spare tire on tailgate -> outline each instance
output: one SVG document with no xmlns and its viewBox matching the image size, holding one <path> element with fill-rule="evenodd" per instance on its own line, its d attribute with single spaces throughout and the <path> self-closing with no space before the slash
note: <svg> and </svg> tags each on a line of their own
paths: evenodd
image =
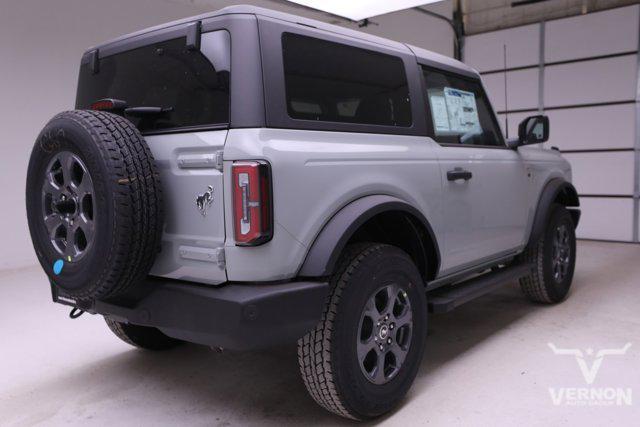
<svg viewBox="0 0 640 427">
<path fill-rule="evenodd" d="M 151 151 L 140 133 L 130 121 L 117 115 L 105 112 L 76 110 L 61 113 L 52 118 L 38 136 L 32 152 L 28 168 L 26 199 L 28 221 L 31 237 L 38 259 L 51 281 L 63 294 L 79 300 L 105 299 L 127 294 L 142 284 L 152 265 L 160 246 L 163 221 L 162 194 L 158 171 Z"/>
</svg>

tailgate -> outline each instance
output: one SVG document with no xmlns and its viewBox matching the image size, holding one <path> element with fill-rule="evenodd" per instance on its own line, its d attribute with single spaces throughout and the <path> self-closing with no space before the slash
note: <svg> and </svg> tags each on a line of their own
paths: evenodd
<svg viewBox="0 0 640 427">
<path fill-rule="evenodd" d="M 223 194 L 222 151 L 228 130 L 148 136 L 146 138 L 160 171 L 165 211 L 165 221 L 161 251 L 157 256 L 150 274 L 155 276 L 213 284 L 218 284 L 227 281 L 224 260 L 224 246 L 225 236 Z"/>
<path fill-rule="evenodd" d="M 165 212 L 165 220 L 162 247 L 150 274 L 163 277 L 212 284 L 226 282 L 223 247 L 225 238 L 221 167 L 217 169 L 218 156 L 223 148 L 229 123 L 230 69 L 231 57 L 229 32 L 221 29 L 202 34 L 200 43 L 192 44 L 185 35 L 190 26 L 184 25 L 184 34 L 178 32 L 163 33 L 160 38 L 147 35 L 117 42 L 86 53 L 81 63 L 76 102 L 76 108 L 80 109 L 109 107 L 112 112 L 123 115 L 133 122 L 145 137 L 160 170 Z"/>
</svg>

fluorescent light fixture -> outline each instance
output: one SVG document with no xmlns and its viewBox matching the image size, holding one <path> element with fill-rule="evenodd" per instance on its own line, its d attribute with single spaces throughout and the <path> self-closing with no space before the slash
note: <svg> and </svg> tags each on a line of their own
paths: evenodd
<svg viewBox="0 0 640 427">
<path fill-rule="evenodd" d="M 367 18 L 414 7 L 437 2 L 442 0 L 289 0 L 291 2 L 339 16 L 347 18 L 354 21 L 359 21 Z"/>
</svg>

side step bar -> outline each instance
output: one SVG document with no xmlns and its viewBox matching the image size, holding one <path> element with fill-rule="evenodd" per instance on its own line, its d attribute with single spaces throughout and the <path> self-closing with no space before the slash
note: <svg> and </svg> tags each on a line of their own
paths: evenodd
<svg viewBox="0 0 640 427">
<path fill-rule="evenodd" d="M 427 298 L 430 313 L 443 313 L 451 311 L 461 305 L 495 290 L 504 285 L 529 274 L 534 267 L 534 264 L 517 264 L 484 274 L 454 285 L 443 287 L 429 293 Z"/>
</svg>

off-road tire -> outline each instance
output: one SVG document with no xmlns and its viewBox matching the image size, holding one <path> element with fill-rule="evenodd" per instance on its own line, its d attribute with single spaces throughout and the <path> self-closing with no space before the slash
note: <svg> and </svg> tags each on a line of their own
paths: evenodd
<svg viewBox="0 0 640 427">
<path fill-rule="evenodd" d="M 520 287 L 525 296 L 533 302 L 549 304 L 558 303 L 566 299 L 571 285 L 575 267 L 576 251 L 575 227 L 571 215 L 563 205 L 555 204 L 551 207 L 547 228 L 536 242 L 530 242 L 529 246 L 521 257 L 523 261 L 530 263 L 535 266 L 531 274 L 520 279 Z M 553 246 L 554 232 L 561 226 L 565 227 L 568 233 L 569 258 L 567 272 L 559 282 L 554 278 L 552 262 L 553 262 L 554 250 Z"/>
<path fill-rule="evenodd" d="M 171 349 L 183 343 L 184 342 L 167 336 L 157 329 L 152 327 L 148 327 L 118 322 L 107 317 L 104 318 L 110 330 L 120 339 L 130 345 L 144 349 L 157 351 Z"/>
<path fill-rule="evenodd" d="M 118 115 L 97 111 L 74 110 L 61 113 L 52 118 L 41 132 L 33 148 L 29 164 L 26 195 L 28 222 L 33 244 L 39 261 L 54 286 L 64 295 L 80 300 L 108 299 L 137 292 L 143 284 L 160 247 L 163 222 L 162 190 L 158 170 L 151 152 L 142 135 L 130 121 Z M 92 180 L 95 194 L 95 243 L 84 257 L 76 262 L 63 259 L 52 244 L 42 214 L 45 205 L 43 185 L 48 166 L 61 153 L 71 153 L 84 163 Z M 55 262 L 64 261 L 64 268 L 56 273 Z"/>
<path fill-rule="evenodd" d="M 391 411 L 403 398 L 414 380 L 422 359 L 426 337 L 427 317 L 426 295 L 420 274 L 409 256 L 398 248 L 384 244 L 364 243 L 351 246 L 346 249 L 330 282 L 330 292 L 320 322 L 317 327 L 298 341 L 298 359 L 302 378 L 311 397 L 324 408 L 340 416 L 358 420 L 370 419 Z M 413 318 L 413 327 L 409 351 L 396 376 L 384 385 L 370 383 L 361 371 L 355 351 L 357 331 L 353 322 L 359 322 L 361 310 L 368 298 L 381 284 L 391 279 L 398 281 L 409 296 Z"/>
</svg>

